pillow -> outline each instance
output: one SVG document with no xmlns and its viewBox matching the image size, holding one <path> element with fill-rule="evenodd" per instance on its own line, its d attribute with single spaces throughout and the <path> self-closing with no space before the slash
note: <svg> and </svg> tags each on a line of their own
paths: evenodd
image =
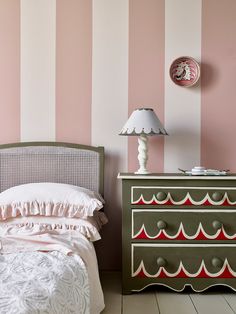
<svg viewBox="0 0 236 314">
<path fill-rule="evenodd" d="M 5 238 L 23 239 L 27 240 L 27 237 L 43 236 L 45 234 L 54 236 L 55 235 L 60 236 L 63 240 L 66 235 L 70 234 L 73 236 L 80 234 L 84 236 L 88 240 L 92 242 L 102 239 L 99 232 L 102 226 L 108 222 L 106 215 L 101 211 L 96 211 L 92 217 L 88 217 L 85 219 L 70 218 L 64 217 L 60 217 L 32 216 L 11 218 L 4 221 L 0 221 L 0 235 L 1 241 Z"/>
<path fill-rule="evenodd" d="M 2 238 L 12 236 L 22 237 L 27 236 L 33 236 L 46 234 L 59 235 L 63 235 L 69 232 L 73 234 L 74 233 L 79 233 L 86 237 L 88 240 L 93 242 L 101 239 L 98 228 L 96 220 L 94 220 L 92 216 L 87 219 L 78 219 L 63 217 L 56 217 L 34 216 L 30 216 L 26 217 L 18 217 L 9 219 L 6 221 L 0 221 L 0 237 Z"/>
<path fill-rule="evenodd" d="M 94 211 L 100 210 L 103 206 L 104 201 L 99 194 L 88 189 L 68 184 L 54 183 L 31 183 L 29 184 L 25 184 L 13 187 L 0 193 L 0 220 L 6 220 L 13 217 L 22 216 L 34 216 L 38 215 L 43 216 L 47 216 L 77 218 L 86 218 L 93 215 Z"/>
</svg>

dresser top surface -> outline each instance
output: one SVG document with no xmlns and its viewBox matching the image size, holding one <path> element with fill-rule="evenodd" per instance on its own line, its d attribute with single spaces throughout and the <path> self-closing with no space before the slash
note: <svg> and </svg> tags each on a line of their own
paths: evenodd
<svg viewBox="0 0 236 314">
<path fill-rule="evenodd" d="M 143 179 L 152 180 L 156 179 L 169 180 L 171 179 L 176 180 L 182 179 L 185 180 L 216 180 L 236 180 L 236 173 L 232 173 L 225 175 L 187 175 L 180 173 L 154 173 L 146 174 L 142 175 L 133 173 L 119 173 L 118 176 L 119 179 Z"/>
</svg>

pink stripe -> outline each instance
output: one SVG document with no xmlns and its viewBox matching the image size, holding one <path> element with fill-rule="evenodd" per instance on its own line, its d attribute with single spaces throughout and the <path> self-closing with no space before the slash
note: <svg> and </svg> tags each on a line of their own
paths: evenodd
<svg viewBox="0 0 236 314">
<path fill-rule="evenodd" d="M 1 119 L 0 128 L 0 143 L 16 142 L 20 140 L 20 0 L 6 0 L 4 1 L 0 1 L 0 41 L 1 45 L 0 50 L 0 115 Z"/>
<path fill-rule="evenodd" d="M 164 31 L 164 16 L 165 0 L 158 1 L 154 0 L 140 0 L 130 0 L 129 17 L 129 110 L 129 116 L 134 109 L 142 107 L 149 107 L 153 108 L 161 121 L 164 122 Z M 164 142 L 163 137 L 159 136 L 149 137 L 149 158 L 147 167 L 149 171 L 156 172 L 162 172 L 164 163 Z M 129 171 L 136 171 L 138 168 L 137 153 L 137 137 L 129 138 L 128 155 L 128 165 Z"/>
<path fill-rule="evenodd" d="M 235 17 L 236 7 L 236 0 L 221 1 L 209 0 L 207 1 L 202 1 L 203 8 L 202 23 L 202 108 L 201 112 L 202 116 L 202 131 L 201 162 L 203 166 L 214 168 L 228 168 L 232 171 L 236 171 L 236 146 L 234 142 L 234 137 L 236 133 L 236 125 L 235 121 L 236 113 L 236 97 L 235 88 L 236 84 L 235 77 L 235 58 L 236 44 L 235 37 L 236 21 Z"/>
<path fill-rule="evenodd" d="M 56 45 L 56 137 L 56 141 L 77 142 L 84 144 L 91 144 L 91 106 L 92 84 L 92 0 L 69 0 L 57 0 Z"/>
</svg>

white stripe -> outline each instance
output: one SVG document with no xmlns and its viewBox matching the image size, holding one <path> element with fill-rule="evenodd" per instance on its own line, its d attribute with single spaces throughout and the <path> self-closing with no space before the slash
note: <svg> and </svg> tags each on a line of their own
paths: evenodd
<svg viewBox="0 0 236 314">
<path fill-rule="evenodd" d="M 117 199 L 117 181 L 114 175 L 122 169 L 127 171 L 127 138 L 118 135 L 128 117 L 128 6 L 128 0 L 93 0 L 93 46 L 92 61 L 93 65 L 92 80 L 92 145 L 103 145 L 105 148 L 106 156 L 112 156 L 113 162 L 106 162 L 105 172 L 107 187 L 110 195 L 114 195 L 114 199 Z"/>
<path fill-rule="evenodd" d="M 135 189 L 140 190 L 145 189 L 149 190 L 151 189 L 155 189 L 159 190 L 163 189 L 164 191 L 173 189 L 176 190 L 180 189 L 181 190 L 192 190 L 190 189 L 199 190 L 205 190 L 206 192 L 210 190 L 222 190 L 225 188 L 221 187 L 203 187 L 196 187 L 198 186 L 193 187 L 189 186 L 190 187 L 182 186 L 131 186 L 131 203 L 138 202 L 138 201 L 143 195 L 141 194 L 138 200 L 134 200 L 134 195 Z M 224 191 L 224 195 L 226 193 L 227 195 L 227 191 L 234 190 L 232 191 L 236 190 L 236 187 L 225 187 L 226 191 Z M 152 199 L 155 198 L 155 197 L 154 193 Z M 189 194 L 188 192 L 187 195 Z"/>
<path fill-rule="evenodd" d="M 228 187 L 230 186 L 224 187 L 217 187 L 211 186 L 213 187 L 207 186 L 202 186 L 204 187 L 198 186 L 149 186 L 143 186 L 139 185 L 141 186 L 131 186 L 132 191 L 132 193 L 134 189 L 147 189 L 145 190 L 154 189 L 162 189 L 166 190 L 170 189 L 191 190 L 189 189 L 200 190 L 207 190 L 205 191 L 212 190 L 223 190 L 223 192 L 227 191 L 228 190 L 236 190 L 236 187 Z"/>
<path fill-rule="evenodd" d="M 56 0 L 21 0 L 21 89 L 21 141 L 50 140 L 55 140 L 55 54 L 56 32 Z"/>
<path fill-rule="evenodd" d="M 136 247 L 156 247 L 154 248 L 163 247 L 183 247 L 181 248 L 190 247 L 196 247 L 194 248 L 201 247 L 214 247 L 212 248 L 219 247 L 229 247 L 231 248 L 236 247 L 236 244 L 184 244 L 164 244 L 161 243 L 157 244 L 151 244 L 147 243 L 145 244 L 131 244 L 132 250 Z"/>
<path fill-rule="evenodd" d="M 213 181 L 220 180 L 235 180 L 236 178 L 236 176 L 234 175 L 229 175 L 231 176 L 225 175 L 204 175 L 200 176 L 196 175 L 191 176 L 189 175 L 164 175 L 136 175 L 128 174 L 120 173 L 122 174 L 118 174 L 118 178 L 121 179 L 133 179 L 154 180 L 158 179 L 165 180 L 190 180 L 215 180 Z"/>
<path fill-rule="evenodd" d="M 146 212 L 169 213 L 167 212 L 184 213 L 182 212 L 187 213 L 191 212 L 202 213 L 236 213 L 236 211 L 235 210 L 223 209 L 189 209 L 189 207 L 185 209 L 167 209 L 163 208 L 159 209 L 133 209 L 132 207 L 132 214 L 136 212 L 138 213 L 142 212 L 146 213 Z"/>
<path fill-rule="evenodd" d="M 131 289 L 131 291 L 135 292 L 139 292 L 143 290 L 148 287 L 156 285 L 161 286 L 163 286 L 169 288 L 174 291 L 178 292 L 182 292 L 184 289 L 188 287 L 188 288 L 191 287 L 191 289 L 195 292 L 202 292 L 206 290 L 207 290 L 212 287 L 216 287 L 220 286 L 222 289 L 222 286 L 231 288 L 234 291 L 236 291 L 235 287 L 234 289 L 230 284 L 230 281 L 228 281 L 229 284 L 222 283 L 218 283 L 210 285 L 208 285 L 205 287 L 201 289 L 197 289 L 192 286 L 192 285 L 188 283 L 183 285 L 181 288 L 177 289 L 175 289 L 170 285 L 158 282 L 159 283 L 153 283 L 145 285 L 145 286 L 138 290 L 136 289 Z"/>
<path fill-rule="evenodd" d="M 170 136 L 165 137 L 164 162 L 164 172 L 176 172 L 178 168 L 189 169 L 200 164 L 200 128 L 201 118 L 200 114 L 201 100 L 200 87 L 199 83 L 195 86 L 187 88 L 178 86 L 173 83 L 169 76 L 169 69 L 172 62 L 177 58 L 183 56 L 189 56 L 199 61 L 201 60 L 201 10 L 202 0 L 165 0 L 165 127 Z"/>
</svg>

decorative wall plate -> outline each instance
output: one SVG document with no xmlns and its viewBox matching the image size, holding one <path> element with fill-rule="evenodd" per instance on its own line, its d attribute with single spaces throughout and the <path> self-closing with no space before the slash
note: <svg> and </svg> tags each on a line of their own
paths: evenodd
<svg viewBox="0 0 236 314">
<path fill-rule="evenodd" d="M 187 87 L 194 86 L 192 85 L 196 84 L 200 76 L 200 67 L 196 60 L 190 57 L 184 56 L 176 59 L 172 62 L 169 73 L 172 81 L 176 84 L 180 86 Z"/>
</svg>

